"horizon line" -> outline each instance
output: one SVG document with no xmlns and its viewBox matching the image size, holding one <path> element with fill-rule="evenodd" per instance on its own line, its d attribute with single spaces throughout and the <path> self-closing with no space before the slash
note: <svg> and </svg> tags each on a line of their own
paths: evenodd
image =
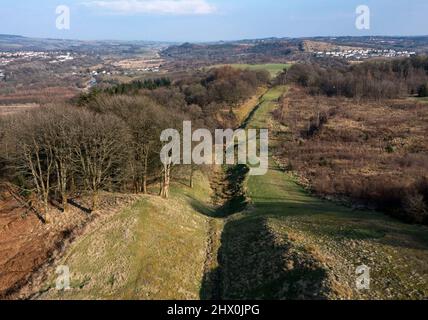
<svg viewBox="0 0 428 320">
<path fill-rule="evenodd" d="M 68 41 L 91 42 L 98 41 L 103 42 L 107 41 L 124 42 L 143 42 L 166 43 L 182 43 L 180 44 L 189 43 L 201 44 L 206 43 L 232 42 L 245 41 L 252 41 L 272 39 L 279 39 L 277 40 L 288 39 L 290 40 L 297 39 L 330 38 L 365 38 L 369 37 L 378 38 L 411 38 L 428 37 L 428 34 L 410 35 L 384 35 L 380 34 L 374 35 L 326 35 L 304 36 L 290 37 L 292 36 L 272 36 L 249 38 L 239 38 L 231 40 L 207 40 L 195 41 L 187 40 L 183 41 L 173 40 L 152 40 L 134 39 L 130 40 L 118 39 L 110 39 L 106 38 L 90 39 L 68 38 L 51 37 L 35 36 L 31 36 L 16 34 L 0 34 L 0 36 L 7 36 L 31 39 L 38 40 L 55 40 Z"/>
</svg>

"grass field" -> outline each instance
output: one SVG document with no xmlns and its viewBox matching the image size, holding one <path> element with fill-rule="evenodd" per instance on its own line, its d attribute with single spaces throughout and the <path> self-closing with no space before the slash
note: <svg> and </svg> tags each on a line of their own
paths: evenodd
<svg viewBox="0 0 428 320">
<path fill-rule="evenodd" d="M 414 97 L 410 97 L 406 98 L 410 101 L 417 102 L 425 103 L 428 103 L 428 97 L 418 97 L 412 96 Z"/>
<path fill-rule="evenodd" d="M 261 70 L 267 70 L 273 78 L 274 77 L 276 76 L 285 69 L 290 67 L 292 65 L 290 64 L 229 64 L 229 66 L 240 69 Z M 226 66 L 224 65 L 215 65 L 211 67 L 217 67 Z"/>
</svg>

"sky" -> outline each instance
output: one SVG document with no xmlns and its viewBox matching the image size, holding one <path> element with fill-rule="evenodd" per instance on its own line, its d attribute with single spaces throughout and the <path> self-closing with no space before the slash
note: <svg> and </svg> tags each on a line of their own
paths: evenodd
<svg viewBox="0 0 428 320">
<path fill-rule="evenodd" d="M 56 38 L 90 40 L 146 40 L 153 41 L 194 42 L 281 37 L 335 36 L 347 35 L 354 36 L 377 35 L 428 35 L 428 0 L 422 0 L 42 0 L 1 0 L 0 11 L 0 34 L 10 34 L 44 38 Z M 370 29 L 356 29 L 356 8 L 361 5 L 366 5 L 370 10 Z M 57 29 L 56 22 L 58 15 L 55 8 L 65 4 L 70 10 L 70 29 Z"/>
</svg>

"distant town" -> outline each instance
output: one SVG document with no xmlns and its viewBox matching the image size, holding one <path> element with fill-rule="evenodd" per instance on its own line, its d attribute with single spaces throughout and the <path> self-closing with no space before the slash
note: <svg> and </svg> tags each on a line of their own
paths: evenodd
<svg viewBox="0 0 428 320">
<path fill-rule="evenodd" d="M 67 53 L 57 52 L 33 51 L 4 52 L 0 52 L 0 66 L 5 66 L 12 63 L 19 62 L 39 60 L 47 60 L 51 63 L 59 63 L 74 60 L 72 53 L 68 52 Z"/>
<path fill-rule="evenodd" d="M 416 55 L 416 52 L 404 51 L 398 51 L 391 49 L 387 50 L 365 49 L 348 49 L 350 50 L 326 51 L 320 51 L 314 54 L 319 57 L 343 58 L 349 60 L 363 60 L 375 58 L 391 58 L 406 57 L 410 57 Z"/>
<path fill-rule="evenodd" d="M 133 76 L 160 72 L 163 61 L 158 55 L 150 55 L 146 57 L 133 56 L 131 59 L 121 55 L 104 57 L 95 56 L 88 52 L 84 53 L 71 51 L 34 51 L 30 50 L 14 51 L 8 51 L 2 50 L 0 53 L 0 82 L 10 81 L 14 77 L 16 78 L 21 73 L 28 69 L 31 69 L 39 73 L 48 70 L 56 74 L 69 75 L 76 77 L 89 77 L 87 84 L 88 88 L 97 85 L 99 77 L 120 76 Z M 38 68 L 34 63 L 40 64 Z"/>
</svg>

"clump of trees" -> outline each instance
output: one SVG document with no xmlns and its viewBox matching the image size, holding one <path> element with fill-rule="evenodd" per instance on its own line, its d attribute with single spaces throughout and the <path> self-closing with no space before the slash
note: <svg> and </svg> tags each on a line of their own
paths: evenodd
<svg viewBox="0 0 428 320">
<path fill-rule="evenodd" d="M 93 88 L 90 92 L 80 95 L 77 100 L 77 104 L 82 106 L 87 104 L 93 101 L 99 96 L 104 94 L 113 95 L 119 95 L 117 94 L 126 95 L 124 94 L 130 95 L 130 94 L 134 95 L 138 94 L 142 90 L 152 90 L 163 87 L 167 87 L 171 86 L 171 80 L 168 78 L 160 78 L 158 79 L 135 80 L 129 83 L 122 83 L 107 87 L 103 89 L 97 88 Z"/>
<path fill-rule="evenodd" d="M 174 111 L 159 104 L 151 98 L 146 96 L 134 96 L 118 95 L 116 96 L 101 96 L 87 106 L 89 109 L 101 114 L 109 115 L 113 115 L 122 120 L 127 126 L 130 136 L 129 146 L 125 146 L 130 150 L 129 169 L 128 173 L 131 180 L 134 191 L 146 193 L 149 180 L 149 172 L 161 171 L 159 160 L 159 152 L 162 146 L 159 138 L 162 131 L 167 128 L 174 128 L 178 127 L 181 119 L 184 119 L 184 114 L 179 110 L 175 109 Z"/>
<path fill-rule="evenodd" d="M 401 204 L 404 207 L 405 211 L 412 221 L 419 223 L 423 223 L 428 224 L 428 177 L 421 177 L 412 187 L 411 189 L 407 190 L 406 195 Z"/>
<path fill-rule="evenodd" d="M 287 79 L 290 83 L 294 83 L 306 88 L 310 93 L 315 95 L 342 96 L 359 99 L 374 99 L 378 100 L 386 98 L 396 98 L 406 95 L 412 95 L 419 94 L 420 97 L 426 94 L 426 85 L 428 82 L 428 57 L 414 57 L 410 58 L 393 60 L 378 60 L 355 65 L 347 65 L 338 63 L 334 64 L 330 63 L 316 62 L 297 64 L 293 65 L 287 72 Z"/>
<path fill-rule="evenodd" d="M 129 150 L 123 146 L 129 144 L 130 136 L 128 129 L 123 121 L 111 115 L 97 114 L 87 110 L 64 106 L 50 106 L 31 111 L 21 115 L 17 115 L 10 119 L 8 136 L 9 144 L 7 159 L 9 167 L 13 172 L 14 180 L 26 191 L 35 194 L 44 211 L 47 211 L 51 200 L 59 200 L 63 210 L 67 210 L 70 194 L 78 190 L 90 192 L 92 197 L 92 210 L 97 208 L 99 192 L 105 188 L 112 189 L 117 188 L 118 184 L 127 177 L 126 164 L 129 158 Z"/>
<path fill-rule="evenodd" d="M 268 84 L 270 80 L 270 74 L 265 70 L 252 71 L 250 70 L 242 70 L 228 66 L 213 69 L 199 77 L 198 81 L 194 81 L 194 78 L 183 79 L 179 84 L 181 91 L 185 95 L 185 99 L 188 104 L 194 104 L 204 108 L 214 104 L 226 104 L 232 107 L 237 105 L 252 96 L 258 87 Z"/>
</svg>

